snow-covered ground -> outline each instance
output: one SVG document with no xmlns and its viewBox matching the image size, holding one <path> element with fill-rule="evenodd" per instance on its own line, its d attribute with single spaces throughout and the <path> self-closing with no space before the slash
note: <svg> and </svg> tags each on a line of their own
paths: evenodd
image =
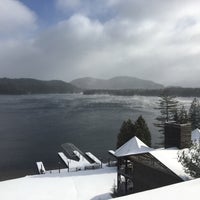
<svg viewBox="0 0 200 200">
<path fill-rule="evenodd" d="M 116 167 L 105 167 L 105 165 L 102 169 L 90 170 L 73 172 L 69 172 L 68 173 L 66 169 L 62 169 L 60 175 L 57 169 L 50 174 L 49 172 L 45 174 L 41 175 L 27 176 L 22 178 L 6 181 L 0 182 L 0 199 L 5 200 L 73 200 L 105 200 L 112 199 L 111 194 L 114 183 L 116 184 Z M 115 199 L 118 200 L 161 200 L 159 199 L 166 200 L 172 199 L 183 200 L 187 200 L 193 197 L 198 199 L 200 186 L 200 178 L 194 180 L 188 181 L 159 188 L 138 193 L 121 197 Z"/>
<path fill-rule="evenodd" d="M 116 198 L 116 200 L 184 200 L 195 199 L 199 199 L 200 179 L 200 178 L 197 179 L 188 181 L 180 183 L 167 186 L 151 190 L 138 193 L 122 197 Z"/>
<path fill-rule="evenodd" d="M 101 169 L 90 170 L 73 172 L 67 172 L 67 170 L 61 170 L 61 173 L 59 175 L 58 171 L 53 171 L 50 175 L 50 172 L 42 175 L 27 176 L 22 178 L 6 181 L 0 182 L 0 199 L 5 200 L 68 200 L 103 200 L 111 198 L 110 194 L 111 194 L 114 183 L 116 184 L 117 177 L 116 174 L 116 168 L 103 166 L 103 168 Z"/>
<path fill-rule="evenodd" d="M 106 200 L 111 199 L 111 195 L 114 184 L 116 185 L 117 181 L 117 171 L 116 167 L 108 167 L 103 164 L 103 168 L 98 169 L 84 170 L 74 172 L 70 172 L 66 169 L 61 169 L 61 173 L 56 170 L 52 171 L 48 171 L 44 174 L 31 176 L 0 182 L 0 199 L 5 200 L 66 200 Z M 193 196 L 198 198 L 200 186 L 200 179 L 194 179 L 196 180 L 189 181 L 143 192 L 118 198 L 116 199 L 123 200 L 165 200 L 174 199 L 187 200 Z M 179 176 L 185 176 L 182 166 L 177 162 L 178 153 L 178 149 L 160 149 L 154 150 L 148 147 L 135 137 L 129 141 L 115 152 L 113 151 L 109 151 L 116 156 L 131 155 L 141 153 L 149 152 L 162 163 Z M 80 166 L 80 169 L 85 169 L 86 165 L 90 164 L 82 155 L 77 152 L 73 152 L 81 159 L 78 161 L 71 161 L 61 152 L 59 152 L 60 157 L 69 165 L 72 167 Z M 37 162 L 38 169 L 45 169 L 41 162 Z M 95 159 L 91 153 L 88 154 Z M 97 163 L 101 161 L 96 160 Z"/>
</svg>

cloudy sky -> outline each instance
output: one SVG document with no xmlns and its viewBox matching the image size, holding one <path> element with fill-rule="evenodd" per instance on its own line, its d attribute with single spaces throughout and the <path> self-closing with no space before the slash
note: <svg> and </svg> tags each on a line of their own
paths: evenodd
<svg viewBox="0 0 200 200">
<path fill-rule="evenodd" d="M 110 78 L 116 76 L 126 75 L 155 81 L 165 85 L 200 86 L 200 0 L 142 0 L 0 0 L 0 77 L 8 77 L 13 78 L 28 77 L 47 80 L 54 79 L 60 79 L 66 81 L 85 76 L 90 76 L 98 78 Z"/>
</svg>

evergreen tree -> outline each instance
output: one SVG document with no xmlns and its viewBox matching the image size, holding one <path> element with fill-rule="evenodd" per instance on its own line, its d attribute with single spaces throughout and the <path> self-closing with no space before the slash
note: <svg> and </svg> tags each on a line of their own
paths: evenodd
<svg viewBox="0 0 200 200">
<path fill-rule="evenodd" d="M 154 109 L 156 109 L 160 110 L 160 116 L 159 116 L 155 119 L 159 122 L 153 124 L 158 127 L 160 132 L 163 133 L 164 133 L 164 126 L 165 122 L 172 121 L 174 121 L 174 117 L 177 110 L 178 101 L 177 101 L 175 97 L 167 95 L 168 94 L 163 94 L 163 96 L 161 96 L 158 103 L 158 107 Z"/>
<path fill-rule="evenodd" d="M 174 120 L 176 123 L 183 124 L 190 122 L 189 121 L 187 112 L 183 104 L 179 110 L 177 109 L 175 112 L 174 116 Z"/>
<path fill-rule="evenodd" d="M 136 136 L 142 141 L 149 146 L 151 146 L 151 135 L 147 125 L 145 121 L 141 115 L 133 125 L 132 121 L 130 119 L 126 121 L 124 121 L 120 129 L 120 133 L 118 134 L 117 143 L 117 148 L 118 148 L 124 144 L 133 137 Z"/>
<path fill-rule="evenodd" d="M 134 125 L 130 119 L 126 120 L 128 121 L 124 121 L 120 129 L 120 133 L 118 135 L 117 144 L 117 148 L 118 148 L 124 144 L 133 137 L 135 136 Z"/>
<path fill-rule="evenodd" d="M 151 146 L 151 135 L 148 127 L 143 117 L 141 116 L 139 116 L 139 117 L 135 123 L 134 128 L 135 126 L 135 134 L 140 140 L 146 144 L 146 145 Z"/>
<path fill-rule="evenodd" d="M 173 118 L 176 123 L 177 121 L 177 124 L 179 120 L 179 116 L 178 109 L 176 109 L 174 113 L 174 118 Z"/>
<path fill-rule="evenodd" d="M 191 176 L 196 178 L 200 177 L 200 145 L 200 141 L 195 141 L 192 146 L 187 150 L 183 150 L 181 154 L 180 154 L 178 159 L 182 164 L 184 166 L 185 172 L 190 174 Z"/>
<path fill-rule="evenodd" d="M 198 99 L 196 98 L 194 98 L 194 99 L 189 110 L 189 119 L 191 123 L 192 129 L 200 128 L 200 104 Z"/>
</svg>

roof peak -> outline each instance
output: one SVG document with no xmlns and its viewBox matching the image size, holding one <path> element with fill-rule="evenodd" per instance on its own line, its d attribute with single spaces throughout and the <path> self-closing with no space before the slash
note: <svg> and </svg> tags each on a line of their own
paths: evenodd
<svg viewBox="0 0 200 200">
<path fill-rule="evenodd" d="M 135 136 L 133 137 L 123 145 L 116 150 L 115 152 L 115 156 L 120 157 L 131 155 L 133 155 L 145 153 L 152 151 L 153 149 L 149 147 L 138 138 L 138 137 Z"/>
</svg>

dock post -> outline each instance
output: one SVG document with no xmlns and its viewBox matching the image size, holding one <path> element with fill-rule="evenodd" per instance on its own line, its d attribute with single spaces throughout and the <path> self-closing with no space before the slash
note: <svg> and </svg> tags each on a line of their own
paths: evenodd
<svg viewBox="0 0 200 200">
<path fill-rule="evenodd" d="M 59 174 L 60 172 L 60 164 L 62 163 L 58 162 L 59 168 Z"/>
</svg>

